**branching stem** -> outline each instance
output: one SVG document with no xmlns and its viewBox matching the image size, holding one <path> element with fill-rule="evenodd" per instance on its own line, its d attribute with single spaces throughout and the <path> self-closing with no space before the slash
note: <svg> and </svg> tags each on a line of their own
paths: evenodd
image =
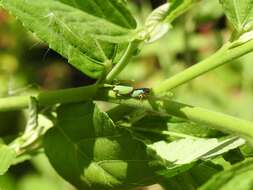
<svg viewBox="0 0 253 190">
<path fill-rule="evenodd" d="M 253 139 L 253 122 L 247 121 L 224 114 L 211 111 L 201 108 L 187 105 L 172 101 L 167 100 L 163 101 L 158 101 L 159 107 L 161 112 L 178 117 L 186 119 L 211 126 L 217 129 L 235 134 L 251 140 Z M 34 96 L 32 96 L 37 98 L 40 106 L 48 106 L 60 103 L 69 103 L 93 100 L 99 100 L 111 102 L 144 109 L 149 110 L 153 109 L 149 102 L 145 100 L 141 101 L 136 99 L 121 99 L 111 92 L 110 88 L 102 87 L 98 87 L 98 85 L 93 85 L 89 86 L 69 89 L 46 92 L 42 92 Z M 159 96 L 162 93 L 172 89 L 189 81 L 205 73 L 234 59 L 253 51 L 253 40 L 242 45 L 231 48 L 231 44 L 227 44 L 216 53 L 205 60 L 165 81 L 153 89 L 155 95 Z M 20 96 L 18 97 L 9 97 L 0 99 L 0 112 L 5 111 L 16 110 L 29 107 L 30 96 Z M 111 80 L 118 74 L 128 61 L 133 53 L 131 47 L 129 47 L 129 54 L 125 55 L 124 63 L 113 71 L 110 75 L 109 80 Z"/>
<path fill-rule="evenodd" d="M 136 50 L 136 49 L 138 46 L 140 42 L 138 41 L 132 41 L 134 42 L 130 42 L 126 51 L 122 58 L 120 60 L 109 73 L 106 78 L 106 82 L 109 83 L 111 83 L 114 78 L 122 71 L 129 62 Z"/>
</svg>

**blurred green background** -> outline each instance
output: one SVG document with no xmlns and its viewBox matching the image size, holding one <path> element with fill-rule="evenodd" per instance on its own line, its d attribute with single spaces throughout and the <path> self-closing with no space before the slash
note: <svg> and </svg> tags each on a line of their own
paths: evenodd
<svg viewBox="0 0 253 190">
<path fill-rule="evenodd" d="M 139 87 L 150 87 L 154 86 L 163 80 L 183 70 L 201 60 L 209 56 L 225 43 L 229 39 L 231 32 L 231 28 L 228 24 L 220 6 L 217 0 L 202 0 L 199 4 L 175 21 L 171 30 L 168 34 L 160 40 L 152 44 L 148 44 L 144 46 L 139 56 L 135 57 L 125 70 L 120 74 L 119 79 L 135 80 L 135 85 Z M 19 95 L 39 90 L 49 90 L 80 86 L 91 84 L 95 82 L 75 69 L 63 58 L 55 52 L 51 50 L 31 33 L 25 30 L 22 25 L 5 11 L 0 9 L 0 97 Z M 186 103 L 216 110 L 246 119 L 253 120 L 253 71 L 252 66 L 253 54 L 250 54 L 230 64 L 215 70 L 177 89 L 173 93 L 176 100 Z M 42 190 L 73 190 L 74 188 L 62 180 L 51 167 L 43 154 L 30 160 L 12 167 L 6 175 L 0 177 L 0 189 L 7 190 L 29 190 L 33 189 Z M 19 135 L 24 127 L 25 121 L 25 114 L 22 110 L 13 112 L 0 113 L 0 135 L 3 141 L 7 143 Z M 129 3 L 130 9 L 138 21 L 138 25 L 143 25 L 146 17 L 154 8 L 165 2 L 164 1 L 156 0 L 151 1 L 145 0 L 131 0 Z"/>
</svg>

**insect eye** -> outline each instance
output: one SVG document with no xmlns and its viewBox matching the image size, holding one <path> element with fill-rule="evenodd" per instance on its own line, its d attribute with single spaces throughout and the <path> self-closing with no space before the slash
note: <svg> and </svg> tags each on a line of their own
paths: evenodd
<svg viewBox="0 0 253 190">
<path fill-rule="evenodd" d="M 147 93 L 150 93 L 151 90 L 149 88 L 145 88 L 145 90 L 143 90 Z"/>
</svg>

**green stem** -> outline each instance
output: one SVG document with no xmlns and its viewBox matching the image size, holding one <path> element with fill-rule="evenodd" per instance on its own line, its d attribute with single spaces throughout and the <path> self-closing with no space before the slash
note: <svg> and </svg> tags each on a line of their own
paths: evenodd
<svg viewBox="0 0 253 190">
<path fill-rule="evenodd" d="M 244 137 L 248 139 L 253 139 L 253 122 L 244 120 L 224 114 L 211 111 L 198 107 L 196 107 L 169 100 L 165 100 L 163 101 L 157 100 L 156 104 L 157 103 L 159 110 L 154 110 L 162 113 L 170 115 L 200 123 L 210 126 L 222 131 L 227 132 Z M 59 103 L 71 103 L 83 101 L 88 101 L 93 99 L 103 101 L 125 105 L 131 107 L 140 109 L 144 109 L 148 111 L 154 111 L 148 100 L 128 99 L 121 99 L 115 95 L 115 93 L 111 91 L 106 88 L 99 88 L 95 85 L 90 86 L 82 87 L 70 89 L 54 91 L 40 93 L 36 96 L 32 95 L 33 97 L 37 97 L 39 104 L 43 106 L 48 106 L 53 105 Z M 23 108 L 27 108 L 29 104 L 30 100 L 30 96 L 21 96 L 17 97 L 13 97 L 5 98 L 0 99 L 0 112 L 2 111 L 17 110 Z"/>
<path fill-rule="evenodd" d="M 132 41 L 134 42 L 130 42 L 125 53 L 121 59 L 114 67 L 108 75 L 107 74 L 106 81 L 109 83 L 111 83 L 114 78 L 122 71 L 129 62 L 136 50 L 136 49 L 138 46 L 140 42 L 138 41 Z"/>
<path fill-rule="evenodd" d="M 235 59 L 252 51 L 253 51 L 253 40 L 251 41 L 245 43 L 245 44 L 235 47 L 231 46 L 234 45 L 231 43 L 225 44 L 221 49 L 211 56 L 206 59 L 202 61 L 174 76 L 166 80 L 159 85 L 153 88 L 153 93 L 158 95 L 162 93 L 173 89 L 179 86 L 188 82 L 193 79 L 218 67 L 230 62 L 231 61 Z"/>
<path fill-rule="evenodd" d="M 0 112 L 2 112 L 16 110 L 27 108 L 28 108 L 30 102 L 30 98 L 31 96 L 35 97 L 38 101 L 40 106 L 48 106 L 53 105 L 59 103 L 72 103 L 90 100 L 93 98 L 97 91 L 98 87 L 97 85 L 92 85 L 83 87 L 76 88 L 72 88 L 60 90 L 53 91 L 49 91 L 41 92 L 37 94 L 28 95 L 24 96 L 9 97 L 5 98 L 0 98 Z"/>
<path fill-rule="evenodd" d="M 221 113 L 216 112 L 205 109 L 184 104 L 172 101 L 166 101 L 163 106 L 163 107 L 168 114 L 172 115 L 199 123 L 206 124 L 204 125 L 211 126 L 219 130 L 241 136 L 251 140 L 252 142 L 253 138 L 253 122 L 241 119 Z"/>
<path fill-rule="evenodd" d="M 53 105 L 57 103 L 72 103 L 90 100 L 92 100 L 92 99 L 97 92 L 98 88 L 98 85 L 92 85 L 88 86 L 80 87 L 76 88 L 72 88 L 60 90 L 46 92 L 42 92 L 38 94 L 37 98 L 41 106 L 48 106 Z M 1 104 L 0 106 L 0 111 L 1 109 Z"/>
<path fill-rule="evenodd" d="M 15 97 L 10 97 L 4 98 L 0 98 L 0 112 L 10 111 L 24 109 L 24 108 L 28 108 L 30 100 L 30 97 L 32 96 L 19 96 Z"/>
</svg>

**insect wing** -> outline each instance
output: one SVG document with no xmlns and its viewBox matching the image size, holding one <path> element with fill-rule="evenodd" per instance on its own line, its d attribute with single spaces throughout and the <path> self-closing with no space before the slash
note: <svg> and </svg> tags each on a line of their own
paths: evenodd
<svg viewBox="0 0 253 190">
<path fill-rule="evenodd" d="M 118 93 L 120 95 L 127 95 L 131 93 L 133 91 L 133 87 L 129 86 L 124 86 L 118 85 L 114 87 L 113 90 L 114 91 Z"/>
</svg>

